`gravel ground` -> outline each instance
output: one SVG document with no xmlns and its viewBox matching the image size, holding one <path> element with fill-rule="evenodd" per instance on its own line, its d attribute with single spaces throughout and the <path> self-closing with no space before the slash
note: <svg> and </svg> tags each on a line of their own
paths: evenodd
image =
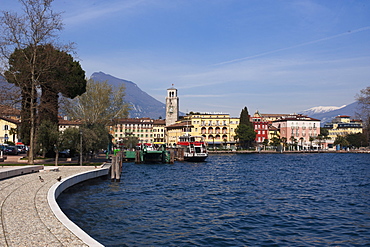
<svg viewBox="0 0 370 247">
<path fill-rule="evenodd" d="M 46 171 L 29 174 L 6 179 L 0 181 L 0 246 L 14 246 L 18 247 L 23 246 L 87 246 L 59 222 L 52 212 L 48 204 L 47 197 L 48 190 L 54 184 L 59 182 L 55 179 L 61 176 L 64 178 L 78 173 L 95 169 L 94 166 L 71 167 L 67 166 L 61 166 L 58 172 L 52 171 Z M 39 176 L 44 180 L 40 182 Z"/>
</svg>

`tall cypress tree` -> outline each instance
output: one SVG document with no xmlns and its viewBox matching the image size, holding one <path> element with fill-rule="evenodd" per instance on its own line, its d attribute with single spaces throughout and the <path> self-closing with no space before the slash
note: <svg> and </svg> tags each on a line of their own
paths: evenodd
<svg viewBox="0 0 370 247">
<path fill-rule="evenodd" d="M 235 136 L 239 141 L 240 146 L 245 149 L 250 147 L 252 146 L 252 142 L 255 140 L 256 134 L 253 127 L 253 123 L 250 120 L 250 118 L 247 107 L 244 107 L 241 112 L 240 115 L 240 119 L 238 127 L 235 130 L 236 135 Z"/>
<path fill-rule="evenodd" d="M 240 115 L 240 124 L 245 124 L 245 125 L 253 128 L 253 125 L 251 121 L 250 120 L 249 112 L 248 111 L 247 107 L 244 107 L 241 112 Z"/>
</svg>

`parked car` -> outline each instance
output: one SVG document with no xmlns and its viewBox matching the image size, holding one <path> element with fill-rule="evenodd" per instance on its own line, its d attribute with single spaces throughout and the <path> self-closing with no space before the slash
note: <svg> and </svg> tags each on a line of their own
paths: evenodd
<svg viewBox="0 0 370 247">
<path fill-rule="evenodd" d="M 26 153 L 26 146 L 22 145 L 16 145 L 17 149 L 18 149 L 18 153 Z"/>
<path fill-rule="evenodd" d="M 64 150 L 59 152 L 59 157 L 63 158 L 67 158 L 71 157 L 70 150 L 68 149 Z"/>
<path fill-rule="evenodd" d="M 14 146 L 5 146 L 4 150 L 4 154 L 11 155 L 18 155 L 18 149 Z"/>
</svg>

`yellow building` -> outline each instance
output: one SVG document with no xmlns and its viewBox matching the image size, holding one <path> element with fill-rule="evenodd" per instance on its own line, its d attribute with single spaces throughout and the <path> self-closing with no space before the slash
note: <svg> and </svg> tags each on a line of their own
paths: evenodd
<svg viewBox="0 0 370 247">
<path fill-rule="evenodd" d="M 211 146 L 225 146 L 225 148 L 229 148 L 236 143 L 234 139 L 235 134 L 235 130 L 239 123 L 239 118 L 232 118 L 229 114 L 217 113 L 191 113 L 183 117 L 182 124 L 178 125 L 177 124 L 176 135 L 171 135 L 170 130 L 174 131 L 172 126 L 167 126 L 168 131 L 167 134 L 174 138 L 174 136 L 178 136 L 181 128 L 182 134 L 188 133 L 192 136 L 203 136 L 206 143 Z"/>
<path fill-rule="evenodd" d="M 181 120 L 176 123 L 165 127 L 166 136 L 166 140 L 165 141 L 167 145 L 172 146 L 176 146 L 177 143 L 179 139 L 179 137 L 184 135 L 191 134 L 191 130 L 193 127 L 189 121 L 188 121 Z"/>
<path fill-rule="evenodd" d="M 7 141 L 16 143 L 18 142 L 17 131 L 17 126 L 19 123 L 19 121 L 17 120 L 4 117 L 0 117 L 0 144 L 2 144 L 7 142 L 9 142 Z"/>
<path fill-rule="evenodd" d="M 324 125 L 324 129 L 325 127 L 329 132 L 328 138 L 329 137 L 333 140 L 335 140 L 337 136 L 345 136 L 349 134 L 363 133 L 363 128 L 362 121 L 360 120 L 356 120 L 350 119 L 350 116 L 342 115 L 341 115 L 334 118 L 331 123 L 328 123 Z"/>
<path fill-rule="evenodd" d="M 166 121 L 161 119 L 158 119 L 153 121 L 153 138 L 154 144 L 160 144 L 165 143 L 165 125 Z"/>
</svg>

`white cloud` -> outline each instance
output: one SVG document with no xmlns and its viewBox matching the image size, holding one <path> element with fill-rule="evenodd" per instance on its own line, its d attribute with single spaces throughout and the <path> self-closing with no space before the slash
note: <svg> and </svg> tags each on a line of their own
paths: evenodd
<svg viewBox="0 0 370 247">
<path fill-rule="evenodd" d="M 65 6 L 60 5 L 58 7 L 63 9 L 68 8 L 64 17 L 64 23 L 68 25 L 73 25 L 75 28 L 81 24 L 92 23 L 119 14 L 120 16 L 124 16 L 128 14 L 131 10 L 139 7 L 148 0 L 137 0 L 115 1 L 107 1 L 95 2 L 87 0 L 88 1 L 74 1 L 70 2 Z"/>
</svg>

